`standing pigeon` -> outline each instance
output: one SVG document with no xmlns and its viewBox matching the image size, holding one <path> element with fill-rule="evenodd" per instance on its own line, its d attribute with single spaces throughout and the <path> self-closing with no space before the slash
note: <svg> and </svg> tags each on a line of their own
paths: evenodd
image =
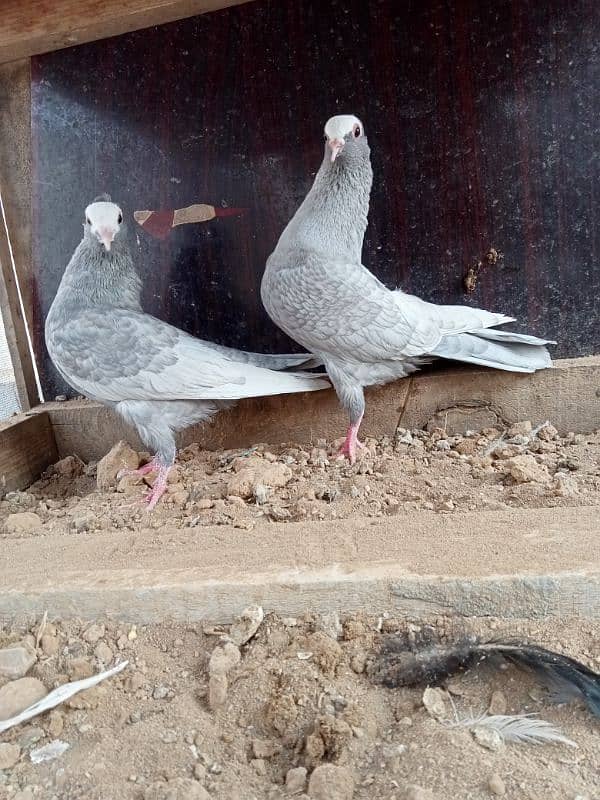
<svg viewBox="0 0 600 800">
<path fill-rule="evenodd" d="M 410 374 L 437 356 L 517 372 L 532 372 L 552 365 L 545 345 L 550 343 L 532 336 L 490 329 L 513 319 L 504 315 L 461 306 L 442 306 L 428 303 L 398 290 L 387 289 L 360 261 L 367 221 L 372 175 L 370 151 L 361 121 L 351 114 L 332 117 L 325 126 L 325 155 L 311 190 L 283 232 L 273 253 L 269 256 L 261 287 L 261 296 L 268 314 L 287 334 L 322 359 L 342 404 L 349 414 L 350 424 L 342 451 L 354 464 L 358 442 L 358 430 L 365 410 L 363 386 L 385 383 Z"/>
<path fill-rule="evenodd" d="M 177 454 L 174 433 L 208 418 L 238 398 L 319 390 L 328 386 L 328 382 L 317 375 L 273 372 L 268 367 L 279 369 L 304 363 L 313 366 L 310 355 L 265 355 L 242 352 L 200 340 L 142 311 L 140 303 L 142 283 L 134 267 L 126 240 L 122 210 L 104 195 L 88 206 L 85 213 L 84 236 L 69 262 L 46 320 L 45 335 L 49 354 L 63 378 L 79 392 L 114 409 L 137 430 L 143 442 L 156 453 L 152 462 L 135 472 L 142 475 L 158 469 L 158 476 L 148 497 L 149 509 L 153 508 L 166 488 L 167 476 Z"/>
</svg>

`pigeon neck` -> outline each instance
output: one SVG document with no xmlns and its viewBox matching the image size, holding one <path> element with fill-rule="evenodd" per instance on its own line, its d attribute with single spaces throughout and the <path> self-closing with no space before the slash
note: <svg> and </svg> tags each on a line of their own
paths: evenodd
<svg viewBox="0 0 600 800">
<path fill-rule="evenodd" d="M 329 256 L 361 264 L 364 235 L 366 231 L 370 192 L 372 181 L 372 170 L 368 155 L 340 158 L 332 164 L 330 160 L 330 155 L 327 151 L 311 189 L 290 226 L 294 245 L 321 252 Z"/>
<path fill-rule="evenodd" d="M 88 238 L 84 238 L 75 252 L 65 272 L 61 288 L 69 293 L 70 297 L 80 306 L 91 307 L 110 307 L 141 311 L 141 281 L 135 269 L 127 246 L 120 242 L 115 242 L 110 252 L 106 252 L 103 245 Z"/>
</svg>

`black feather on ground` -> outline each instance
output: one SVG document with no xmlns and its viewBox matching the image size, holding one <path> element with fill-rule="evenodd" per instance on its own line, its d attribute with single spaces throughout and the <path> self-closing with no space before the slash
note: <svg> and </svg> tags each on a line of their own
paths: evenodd
<svg viewBox="0 0 600 800">
<path fill-rule="evenodd" d="M 393 635 L 385 639 L 380 652 L 371 665 L 369 670 L 373 680 L 390 688 L 438 684 L 459 672 L 485 662 L 497 666 L 503 661 L 508 661 L 518 667 L 529 671 L 561 701 L 570 700 L 577 698 L 583 700 L 594 715 L 600 717 L 600 675 L 574 659 L 533 644 L 510 641 L 483 641 L 473 638 L 466 638 L 451 645 L 435 644 L 425 636 L 419 642 L 408 642 L 406 637 Z"/>
</svg>

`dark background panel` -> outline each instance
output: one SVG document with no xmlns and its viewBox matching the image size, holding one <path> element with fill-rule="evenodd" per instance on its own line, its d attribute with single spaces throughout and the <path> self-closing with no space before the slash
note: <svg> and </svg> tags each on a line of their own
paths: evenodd
<svg viewBox="0 0 600 800">
<path fill-rule="evenodd" d="M 49 362 L 43 343 L 43 322 L 65 266 L 80 237 L 84 206 L 99 192 L 109 191 L 128 213 L 133 246 L 145 284 L 145 309 L 199 336 L 233 346 L 275 352 L 298 348 L 270 322 L 260 304 L 259 287 L 264 264 L 282 230 L 307 191 L 322 158 L 322 126 L 331 114 L 353 112 L 363 119 L 370 140 L 375 177 L 364 262 L 390 286 L 398 285 L 434 302 L 466 302 L 514 315 L 521 329 L 558 339 L 555 356 L 576 356 L 600 351 L 597 299 L 600 294 L 597 227 L 600 58 L 600 10 L 595 0 L 447 0 L 443 2 L 335 0 L 258 0 L 247 5 L 34 58 L 32 76 L 35 340 L 46 395 L 69 392 Z M 182 207 L 194 202 L 247 207 L 246 216 L 178 227 L 164 243 L 151 238 L 130 219 L 135 209 Z M 505 256 L 496 266 L 483 270 L 473 295 L 465 295 L 464 273 L 492 247 Z"/>
</svg>

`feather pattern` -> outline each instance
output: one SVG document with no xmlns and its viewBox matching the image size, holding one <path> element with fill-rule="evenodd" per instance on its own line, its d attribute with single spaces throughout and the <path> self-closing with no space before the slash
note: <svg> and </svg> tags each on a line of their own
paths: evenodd
<svg viewBox="0 0 600 800">
<path fill-rule="evenodd" d="M 482 714 L 478 716 L 472 716 L 461 718 L 457 717 L 454 721 L 446 722 L 446 726 L 452 728 L 466 728 L 470 730 L 485 729 L 497 732 L 501 740 L 506 743 L 529 744 L 536 744 L 557 743 L 576 748 L 577 744 L 572 740 L 563 735 L 554 725 L 531 714 L 501 715 Z"/>
</svg>

